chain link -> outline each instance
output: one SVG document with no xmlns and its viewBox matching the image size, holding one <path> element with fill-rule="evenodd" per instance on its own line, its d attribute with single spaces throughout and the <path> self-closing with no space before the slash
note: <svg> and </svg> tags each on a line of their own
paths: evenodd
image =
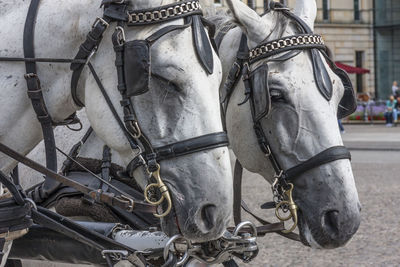
<svg viewBox="0 0 400 267">
<path fill-rule="evenodd" d="M 163 9 L 159 10 L 140 12 L 138 13 L 134 11 L 127 11 L 128 19 L 128 25 L 134 25 L 140 23 L 148 23 L 165 20 L 187 13 L 194 12 L 202 9 L 199 1 L 192 1 Z"/>
<path fill-rule="evenodd" d="M 258 253 L 257 236 L 257 230 L 253 223 L 249 222 L 243 222 L 237 226 L 233 232 L 226 231 L 221 238 L 217 240 L 199 244 L 194 244 L 187 239 L 179 235 L 173 237 L 168 241 L 163 254 L 165 260 L 167 260 L 172 252 L 177 257 L 178 261 L 177 266 L 182 266 L 191 258 L 195 259 L 207 265 L 218 264 L 231 260 L 233 256 L 238 257 L 245 262 L 249 262 L 256 257 Z"/>
</svg>

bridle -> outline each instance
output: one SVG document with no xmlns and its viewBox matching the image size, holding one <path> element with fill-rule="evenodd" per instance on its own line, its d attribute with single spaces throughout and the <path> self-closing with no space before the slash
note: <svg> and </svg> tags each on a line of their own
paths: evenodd
<svg viewBox="0 0 400 267">
<path fill-rule="evenodd" d="M 41 124 L 44 135 L 46 152 L 48 157 L 47 171 L 33 162 L 26 161 L 26 157 L 20 155 L 2 144 L 0 150 L 20 162 L 25 162 L 30 166 L 39 169 L 47 175 L 45 183 L 31 192 L 30 197 L 39 203 L 59 187 L 60 182 L 65 183 L 101 202 L 111 204 L 115 202 L 130 212 L 139 201 L 134 201 L 130 196 L 122 195 L 123 199 L 100 192 L 84 186 L 61 175 L 57 174 L 56 151 L 51 117 L 47 111 L 36 69 L 36 62 L 71 63 L 72 76 L 71 85 L 72 96 L 78 106 L 84 107 L 77 94 L 78 83 L 84 67 L 88 66 L 113 115 L 127 138 L 132 149 L 138 154 L 127 167 L 127 171 L 130 175 L 139 167 L 144 167 L 153 181 L 145 190 L 145 198 L 149 204 L 148 212 L 153 212 L 156 217 L 166 217 L 172 209 L 172 202 L 168 188 L 161 179 L 159 162 L 182 156 L 216 148 L 225 147 L 229 144 L 226 132 L 218 132 L 196 137 L 159 147 L 154 147 L 141 129 L 137 120 L 134 106 L 130 98 L 146 93 L 148 84 L 142 81 L 138 83 L 130 78 L 128 74 L 134 75 L 137 61 L 131 62 L 132 58 L 140 57 L 143 68 L 138 70 L 146 72 L 149 80 L 151 75 L 150 49 L 152 44 L 170 32 L 192 27 L 193 31 L 193 43 L 200 63 L 208 74 L 213 73 L 213 51 L 204 27 L 210 27 L 210 34 L 213 34 L 211 25 L 202 16 L 202 12 L 198 0 L 177 2 L 169 5 L 143 10 L 132 10 L 129 5 L 129 1 L 113 0 L 103 0 L 101 5 L 104 9 L 103 17 L 96 19 L 84 43 L 82 43 L 76 56 L 73 60 L 68 59 L 44 58 L 37 59 L 34 55 L 34 36 L 35 22 L 40 0 L 32 0 L 29 9 L 25 26 L 24 37 L 24 44 L 25 58 L 17 58 L 1 57 L 0 61 L 25 62 L 27 70 L 26 78 L 28 87 L 28 93 Z M 115 63 L 118 77 L 118 89 L 122 97 L 121 104 L 124 114 L 123 120 L 120 118 L 90 60 L 97 51 L 104 34 L 112 22 L 118 23 L 112 38 L 116 57 Z M 144 40 L 135 40 L 128 43 L 125 39 L 125 27 L 145 26 L 178 20 L 184 18 L 184 25 L 170 25 L 160 29 Z M 162 214 L 154 213 L 155 207 L 161 206 L 165 200 L 167 204 L 165 210 Z M 143 202 L 142 207 L 147 206 Z"/>
<path fill-rule="evenodd" d="M 261 124 L 261 120 L 268 115 L 271 107 L 270 94 L 268 87 L 268 62 L 283 62 L 298 55 L 302 51 L 308 51 L 311 56 L 316 84 L 321 94 L 327 101 L 331 100 L 333 88 L 331 81 L 319 54 L 321 53 L 332 69 L 342 80 L 345 87 L 345 93 L 339 105 L 338 114 L 339 119 L 353 113 L 357 107 L 353 89 L 347 74 L 336 66 L 326 52 L 326 47 L 321 36 L 314 34 L 305 22 L 280 4 L 272 1 L 270 10 L 280 12 L 294 22 L 300 30 L 300 34 L 262 43 L 250 51 L 247 46 L 247 37 L 243 34 L 241 39 L 240 46 L 236 59 L 229 73 L 224 86 L 225 95 L 222 102 L 225 113 L 231 96 L 240 78 L 242 77 L 245 89 L 245 100 L 240 105 L 249 101 L 251 108 L 254 129 L 260 149 L 269 160 L 275 171 L 274 182 L 272 186 L 274 197 L 274 203 L 268 203 L 263 207 L 274 208 L 277 216 L 281 221 L 287 221 L 293 219 L 294 223 L 291 228 L 281 233 L 292 239 L 299 239 L 292 233 L 298 224 L 297 210 L 298 208 L 293 199 L 292 193 L 294 188 L 293 181 L 307 171 L 338 160 L 347 159 L 351 160 L 351 155 L 347 148 L 343 146 L 330 147 L 307 160 L 287 169 L 283 168 L 271 146 Z M 235 188 L 234 215 L 235 223 L 238 224 L 241 220 L 240 210 L 241 206 L 248 212 L 248 208 L 241 200 L 241 178 L 243 168 L 238 160 L 235 167 L 234 180 Z M 261 61 L 266 60 L 252 72 L 251 66 Z M 289 212 L 289 216 L 285 217 L 280 214 L 281 210 L 285 213 Z M 217 45 L 221 43 L 223 36 L 218 36 Z M 259 94 L 255 96 L 257 90 L 262 91 L 264 95 Z M 267 222 L 256 216 L 255 217 L 264 224 Z"/>
</svg>

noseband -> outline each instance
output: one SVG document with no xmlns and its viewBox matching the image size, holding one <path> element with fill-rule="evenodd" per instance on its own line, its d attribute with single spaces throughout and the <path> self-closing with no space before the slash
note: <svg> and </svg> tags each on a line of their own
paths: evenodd
<svg viewBox="0 0 400 267">
<path fill-rule="evenodd" d="M 286 37 L 276 40 L 260 44 L 255 48 L 249 51 L 247 44 L 247 37 L 243 34 L 235 61 L 229 73 L 224 86 L 226 96 L 223 99 L 224 111 L 226 112 L 229 100 L 241 76 L 245 87 L 245 100 L 240 105 L 250 101 L 254 130 L 261 150 L 269 159 L 275 171 L 275 181 L 273 185 L 273 192 L 276 200 L 273 206 L 276 210 L 278 218 L 284 221 L 294 218 L 295 226 L 283 233 L 289 234 L 294 230 L 297 224 L 297 209 L 292 196 L 293 186 L 292 182 L 307 171 L 338 160 L 347 159 L 351 160 L 351 154 L 345 146 L 335 146 L 327 149 L 305 161 L 288 169 L 283 168 L 276 156 L 262 127 L 261 120 L 268 115 L 271 107 L 270 93 L 268 87 L 268 62 L 283 62 L 298 55 L 303 50 L 309 51 L 311 55 L 315 80 L 318 88 L 323 97 L 328 101 L 331 99 L 333 87 L 327 71 L 320 57 L 319 52 L 323 55 L 333 71 L 341 78 L 345 88 L 345 93 L 338 109 L 338 117 L 348 116 L 353 113 L 357 107 L 353 89 L 346 73 L 342 70 L 337 68 L 326 52 L 326 47 L 321 36 L 314 34 L 305 22 L 278 3 L 272 2 L 272 10 L 280 12 L 296 23 L 301 31 L 298 35 Z M 240 208 L 241 204 L 240 197 L 235 192 L 235 223 L 240 222 Z M 287 218 L 283 218 L 278 214 L 278 210 L 281 206 L 284 201 L 286 211 L 290 211 L 291 215 Z M 238 161 L 235 170 L 235 180 L 240 176 L 237 184 L 241 184 L 241 166 Z M 267 61 L 252 71 L 250 67 L 261 60 Z M 217 36 L 217 40 L 221 42 L 222 38 Z M 283 53 L 282 57 L 273 57 Z M 263 92 L 256 95 L 259 91 Z"/>
</svg>

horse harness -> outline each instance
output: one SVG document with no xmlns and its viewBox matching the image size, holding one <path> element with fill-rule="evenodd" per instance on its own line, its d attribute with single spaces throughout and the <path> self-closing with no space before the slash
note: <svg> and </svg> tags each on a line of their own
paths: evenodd
<svg viewBox="0 0 400 267">
<path fill-rule="evenodd" d="M 240 105 L 249 101 L 251 107 L 254 129 L 261 150 L 270 161 L 275 171 L 275 181 L 272 186 L 275 202 L 267 203 L 262 208 L 274 208 L 277 217 L 282 221 L 293 219 L 294 224 L 291 228 L 279 233 L 291 239 L 299 240 L 299 236 L 292 233 L 297 225 L 297 207 L 292 197 L 293 187 L 292 181 L 307 171 L 337 160 L 346 159 L 351 159 L 350 153 L 345 146 L 335 146 L 327 149 L 307 160 L 289 169 L 284 169 L 275 155 L 261 125 L 261 120 L 269 114 L 271 107 L 271 98 L 268 83 L 268 62 L 283 62 L 298 55 L 302 51 L 308 51 L 311 57 L 316 85 L 321 94 L 327 101 L 331 100 L 333 93 L 333 86 L 324 64 L 319 54 L 323 55 L 333 72 L 340 77 L 345 88 L 344 94 L 338 108 L 338 118 L 346 117 L 353 113 L 357 107 L 354 91 L 350 80 L 346 72 L 336 66 L 326 52 L 327 48 L 321 36 L 314 34 L 305 22 L 279 3 L 271 1 L 271 10 L 280 12 L 294 22 L 300 30 L 300 34 L 262 43 L 250 51 L 247 46 L 247 38 L 243 33 L 237 55 L 224 85 L 225 94 L 222 98 L 222 103 L 225 114 L 231 96 L 240 78 L 242 78 L 245 89 L 245 100 Z M 243 169 L 239 161 L 236 161 L 234 176 L 234 218 L 237 225 L 241 220 L 241 207 L 263 224 L 271 224 L 252 213 L 247 206 L 241 199 L 241 182 Z M 216 39 L 217 46 L 219 47 L 226 32 L 222 29 Z M 251 71 L 250 66 L 265 59 L 262 65 Z M 279 211 L 289 212 L 289 217 L 283 217 Z M 233 27 L 228 25 L 228 31 Z"/>
<path fill-rule="evenodd" d="M 40 0 L 31 0 L 25 25 L 24 34 L 24 58 L 0 57 L 0 61 L 17 62 L 25 62 L 27 73 L 25 77 L 27 84 L 29 97 L 42 127 L 45 143 L 47 163 L 45 167 L 31 160 L 8 147 L 0 142 L 0 151 L 12 158 L 46 175 L 45 183 L 31 192 L 28 199 L 21 188 L 12 183 L 6 175 L 0 173 L 0 182 L 7 186 L 22 214 L 28 218 L 22 228 L 28 227 L 33 223 L 30 219 L 31 210 L 25 207 L 32 205 L 36 208 L 32 212 L 35 222 L 42 223 L 50 228 L 73 235 L 73 229 L 65 230 L 65 224 L 55 223 L 55 215 L 48 214 L 28 201 L 31 197 L 37 204 L 42 202 L 62 184 L 68 185 L 99 202 L 118 207 L 129 212 L 136 210 L 141 212 L 152 213 L 157 217 L 164 217 L 170 213 L 172 206 L 172 201 L 167 187 L 161 179 L 159 161 L 166 160 L 211 149 L 228 146 L 228 140 L 225 132 L 214 133 L 181 141 L 161 147 L 154 148 L 139 126 L 131 98 L 146 93 L 149 89 L 149 83 L 151 75 L 151 46 L 162 37 L 171 32 L 192 27 L 193 41 L 197 57 L 205 71 L 209 74 L 213 74 L 213 48 L 210 43 L 205 27 L 209 28 L 210 34 L 213 35 L 213 25 L 203 18 L 201 8 L 198 0 L 188 1 L 180 1 L 173 4 L 142 10 L 132 10 L 129 5 L 129 1 L 119 0 L 103 0 L 101 5 L 104 9 L 103 17 L 97 18 L 74 59 L 46 58 L 35 58 L 34 47 L 34 37 L 35 23 Z M 57 125 L 68 125 L 80 122 L 74 114 L 64 122 L 55 124 L 47 110 L 36 68 L 36 62 L 71 63 L 72 76 L 71 83 L 71 92 L 74 100 L 78 106 L 84 106 L 77 96 L 77 90 L 79 79 L 85 66 L 88 66 L 110 109 L 129 142 L 132 149 L 139 152 L 137 157 L 133 159 L 126 169 L 131 174 L 135 169 L 141 166 L 145 167 L 155 183 L 149 185 L 145 191 L 145 198 L 148 203 L 144 203 L 123 192 L 119 195 L 88 187 L 57 173 L 56 148 L 52 126 Z M 124 120 L 120 118 L 90 60 L 96 52 L 109 25 L 114 22 L 118 24 L 112 37 L 116 58 L 115 62 L 118 78 L 118 89 L 122 97 L 121 105 L 124 112 Z M 180 19 L 184 20 L 184 25 L 170 25 L 160 29 L 144 40 L 137 40 L 126 42 L 125 37 L 125 26 L 129 27 L 150 25 L 173 21 Z M 158 214 L 156 208 L 167 201 L 166 209 L 163 214 Z M 0 245 L 4 245 L 3 239 L 0 239 Z M 89 242 L 85 236 L 84 242 Z M 107 257 L 109 264 L 111 260 Z"/>
</svg>

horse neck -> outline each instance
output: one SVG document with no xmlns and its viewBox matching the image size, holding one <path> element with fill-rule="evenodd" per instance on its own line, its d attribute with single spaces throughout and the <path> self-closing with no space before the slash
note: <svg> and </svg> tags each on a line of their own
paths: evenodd
<svg viewBox="0 0 400 267">
<path fill-rule="evenodd" d="M 35 51 L 36 57 L 55 58 L 74 58 L 80 45 L 84 40 L 93 22 L 102 13 L 97 1 L 88 1 L 89 3 L 78 0 L 62 1 L 42 0 L 38 13 L 35 31 Z M 10 146 L 25 155 L 32 151 L 43 138 L 38 120 L 26 93 L 27 89 L 26 82 L 23 77 L 26 72 L 24 64 L 12 64 L 0 62 L 0 73 L 5 73 L 4 77 L 12 75 L 13 79 L 0 78 L 0 83 L 4 86 L 1 92 L 0 111 L 2 115 L 0 129 L 7 130 L 0 135 L 0 142 Z M 37 70 L 42 86 L 45 103 L 50 115 L 54 121 L 60 122 L 79 109 L 74 103 L 71 96 L 70 85 L 71 73 L 69 64 L 60 64 L 38 63 Z M 23 49 L 22 51 L 24 24 L 30 1 L 17 1 L 16 5 L 0 4 L 1 8 L 5 9 L 4 16 L 0 16 L 0 23 L 4 26 L 0 31 L 0 36 L 8 36 L 0 45 L 0 49 L 4 52 L 2 56 L 23 57 Z M 17 163 L 2 155 L 0 159 L 0 169 L 8 174 Z"/>
</svg>

